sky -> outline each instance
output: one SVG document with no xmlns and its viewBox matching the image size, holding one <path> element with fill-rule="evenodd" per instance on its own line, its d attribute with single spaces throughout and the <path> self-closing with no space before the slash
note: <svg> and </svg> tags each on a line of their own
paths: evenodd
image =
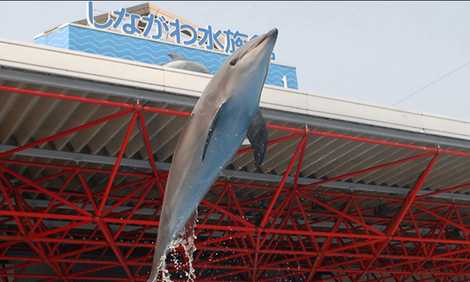
<svg viewBox="0 0 470 282">
<path fill-rule="evenodd" d="M 276 27 L 280 30 L 275 50 L 278 63 L 297 67 L 300 91 L 320 95 L 344 99 L 470 121 L 470 2 L 185 2 L 147 1 L 200 25 L 212 24 L 215 28 L 237 30 L 247 34 L 260 34 Z M 85 18 L 86 2 L 46 2 L 15 2 L 1 1 L 0 6 L 0 39 L 20 41 L 32 43 L 35 35 L 61 24 Z M 117 1 L 95 1 L 95 8 L 100 11 L 109 11 L 145 2 Z"/>
</svg>

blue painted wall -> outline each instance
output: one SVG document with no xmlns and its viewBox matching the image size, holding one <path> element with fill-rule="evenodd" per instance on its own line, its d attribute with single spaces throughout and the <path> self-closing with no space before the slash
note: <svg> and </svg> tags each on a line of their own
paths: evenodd
<svg viewBox="0 0 470 282">
<path fill-rule="evenodd" d="M 66 28 L 60 28 L 46 34 L 47 35 L 40 36 L 35 38 L 35 43 L 51 46 L 53 47 L 69 49 L 69 28 L 65 27 Z"/>
<path fill-rule="evenodd" d="M 167 43 L 119 34 L 77 26 L 67 25 L 36 38 L 35 42 L 39 44 L 102 55 L 112 57 L 147 63 L 160 65 L 170 61 L 168 54 L 172 52 L 179 54 L 189 60 L 196 61 L 206 66 L 213 75 L 224 62 L 228 55 Z M 298 89 L 296 69 L 293 67 L 275 64 L 271 64 L 268 75 L 266 80 L 266 84 L 283 87 L 282 77 L 285 75 L 287 79 L 287 88 Z"/>
</svg>

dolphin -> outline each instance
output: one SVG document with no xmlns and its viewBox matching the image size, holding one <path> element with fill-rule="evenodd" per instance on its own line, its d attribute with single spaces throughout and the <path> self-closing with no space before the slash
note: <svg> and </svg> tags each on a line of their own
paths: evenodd
<svg viewBox="0 0 470 282">
<path fill-rule="evenodd" d="M 209 74 L 209 71 L 204 65 L 197 62 L 188 60 L 186 59 L 182 56 L 176 53 L 169 53 L 168 56 L 172 59 L 170 62 L 163 64 L 163 66 L 180 69 Z"/>
<path fill-rule="evenodd" d="M 196 210 L 199 204 L 217 178 L 218 174 L 231 160 L 246 137 L 250 142 L 253 148 L 255 162 L 258 167 L 262 164 L 266 152 L 268 135 L 265 122 L 261 114 L 259 107 L 260 96 L 266 79 L 273 49 L 277 39 L 278 29 L 273 29 L 267 33 L 252 39 L 230 56 L 209 82 L 195 106 L 187 123 L 178 140 L 169 173 L 164 196 L 151 274 L 148 281 L 156 281 L 161 267 L 165 265 L 164 261 L 169 247 L 174 240 L 178 239 L 186 224 Z"/>
</svg>

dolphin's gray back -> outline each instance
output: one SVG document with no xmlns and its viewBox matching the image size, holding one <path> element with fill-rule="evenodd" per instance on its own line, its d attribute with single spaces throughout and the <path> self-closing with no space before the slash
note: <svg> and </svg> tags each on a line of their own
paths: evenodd
<svg viewBox="0 0 470 282">
<path fill-rule="evenodd" d="M 178 141 L 169 172 L 167 188 L 177 187 L 182 188 L 187 186 L 181 184 L 184 179 L 193 179 L 193 177 L 186 177 L 201 169 L 202 163 L 201 159 L 208 136 L 215 118 L 218 113 L 220 108 L 230 97 L 230 93 L 227 93 L 224 88 L 216 87 L 222 83 L 219 79 L 223 75 L 216 75 L 211 80 L 202 94 L 191 115 L 190 121 L 186 124 L 181 136 Z M 180 191 L 166 191 L 169 200 L 180 195 Z M 173 177 L 173 173 L 177 173 L 178 177 Z"/>
<path fill-rule="evenodd" d="M 179 218 L 188 219 L 208 190 L 191 189 L 191 187 L 210 187 L 217 177 L 220 170 L 231 158 L 234 152 L 220 152 L 228 147 L 232 148 L 236 151 L 243 140 L 235 138 L 228 139 L 239 143 L 233 146 L 228 146 L 226 139 L 223 135 L 244 135 L 245 128 L 238 128 L 232 124 L 235 117 L 233 113 L 229 114 L 230 110 L 220 113 L 219 111 L 231 96 L 221 85 L 224 74 L 223 67 L 217 75 L 212 78 L 193 111 L 190 119 L 183 130 L 179 138 L 168 175 L 161 219 L 158 233 L 164 236 L 158 236 L 157 244 L 154 256 L 154 263 L 159 261 L 165 254 L 166 248 L 173 239 L 171 236 L 175 236 L 171 229 L 181 230 L 186 221 L 174 222 L 178 219 L 170 215 L 178 214 Z M 203 166 L 202 156 L 212 124 L 217 116 L 219 126 L 212 133 L 211 143 L 207 150 L 205 164 Z M 250 118 L 245 114 L 240 113 L 238 119 Z M 153 268 L 151 282 L 157 275 Z M 238 106 L 245 101 L 238 101 Z M 232 130 L 220 131 L 221 128 Z M 197 179 L 197 182 L 186 182 Z M 187 193 L 192 190 L 198 192 Z M 231 103 L 231 107 L 237 105 Z"/>
<path fill-rule="evenodd" d="M 163 203 L 163 209 L 160 216 L 157 244 L 154 256 L 154 261 L 149 281 L 156 282 L 160 264 L 164 258 L 170 242 L 176 239 L 197 207 L 199 203 L 215 181 L 220 171 L 226 166 L 238 149 L 253 124 L 255 129 L 250 136 L 254 139 L 268 135 L 258 133 L 264 126 L 264 122 L 252 122 L 259 110 L 259 99 L 269 64 L 269 58 L 277 36 L 277 29 L 275 33 L 270 33 L 236 51 L 223 65 L 209 82 L 195 106 L 189 119 L 178 140 L 169 173 Z M 170 62 L 166 66 L 195 71 L 202 69 L 196 63 L 174 58 L 174 61 Z M 265 51 L 262 57 L 244 57 L 244 50 L 250 50 L 264 42 L 268 42 L 263 47 Z M 239 58 L 252 58 L 239 68 L 235 67 Z M 260 160 L 265 153 L 259 148 L 259 156 Z M 246 67 L 254 64 L 249 62 L 256 62 L 255 69 Z"/>
<path fill-rule="evenodd" d="M 209 70 L 203 65 L 199 63 L 187 60 L 182 60 L 178 59 L 165 64 L 163 66 L 180 69 L 209 74 Z"/>
</svg>

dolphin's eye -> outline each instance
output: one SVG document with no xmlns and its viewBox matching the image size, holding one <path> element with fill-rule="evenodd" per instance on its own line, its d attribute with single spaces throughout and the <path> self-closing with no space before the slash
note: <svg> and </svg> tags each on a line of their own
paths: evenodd
<svg viewBox="0 0 470 282">
<path fill-rule="evenodd" d="M 234 64 L 235 66 L 238 60 L 238 58 L 236 57 L 234 58 L 230 61 L 230 65 L 234 66 Z"/>
</svg>

